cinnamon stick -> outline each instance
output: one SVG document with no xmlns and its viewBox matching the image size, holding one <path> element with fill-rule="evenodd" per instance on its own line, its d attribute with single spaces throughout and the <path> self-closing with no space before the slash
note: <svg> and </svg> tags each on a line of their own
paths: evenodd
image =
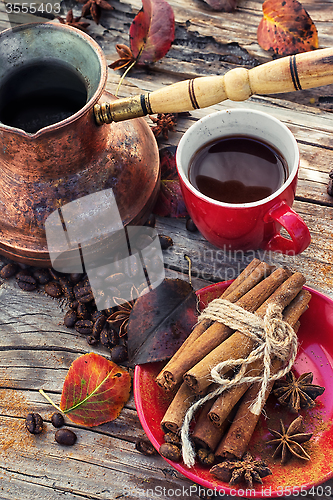
<svg viewBox="0 0 333 500">
<path fill-rule="evenodd" d="M 241 299 L 236 303 L 243 306 L 247 310 L 251 312 L 255 311 L 258 316 L 263 318 L 269 303 L 278 303 L 283 308 L 288 305 L 297 294 L 305 283 L 305 279 L 301 273 L 296 273 L 288 278 L 288 274 L 286 270 L 279 268 L 249 292 Z M 256 343 L 253 339 L 239 332 L 235 332 L 228 338 L 210 352 L 198 363 L 189 370 L 184 376 L 184 381 L 196 392 L 201 393 L 210 383 L 210 370 L 219 363 L 231 359 L 236 359 L 246 357 L 251 351 L 255 347 Z M 247 304 L 243 304 L 247 295 L 253 300 L 247 302 Z M 257 288 L 257 295 L 255 292 Z"/>
<path fill-rule="evenodd" d="M 245 393 L 244 398 L 241 402 L 234 419 L 227 433 L 223 438 L 216 451 L 217 458 L 241 458 L 246 450 L 260 416 L 253 414 L 250 410 L 251 404 L 256 400 L 261 384 L 256 382 Z M 292 325 L 297 325 L 299 318 L 307 308 L 311 295 L 308 291 L 302 290 L 284 311 L 283 320 Z M 280 359 L 275 358 L 272 363 L 272 374 L 277 373 L 284 364 Z M 270 381 L 268 385 L 262 405 L 263 407 L 274 385 L 274 381 Z"/>
<path fill-rule="evenodd" d="M 197 396 L 184 382 L 182 384 L 176 393 L 167 410 L 161 422 L 161 427 L 164 432 L 170 431 L 174 433 L 178 433 L 182 426 L 185 415 L 187 411 L 197 398 Z"/>
<path fill-rule="evenodd" d="M 206 355 L 209 351 L 232 333 L 231 329 L 216 322 L 212 323 L 209 319 L 203 319 L 193 330 L 189 336 L 175 354 L 156 377 L 156 382 L 162 387 L 167 390 L 173 390 L 182 379 L 184 373 Z M 270 273 L 272 268 L 268 264 L 260 262 L 258 259 L 254 259 L 243 271 L 225 291 L 221 296 L 232 302 L 238 301 Z M 205 340 L 203 340 L 203 332 L 204 336 Z"/>
<path fill-rule="evenodd" d="M 214 403 L 214 399 L 206 403 L 201 411 L 197 422 L 194 428 L 192 435 L 192 439 L 194 443 L 198 446 L 202 447 L 207 448 L 211 451 L 214 452 L 220 442 L 222 437 L 230 424 L 235 413 L 236 408 L 232 408 L 229 416 L 225 419 L 223 423 L 220 427 L 216 427 L 208 417 L 208 414 L 211 408 Z"/>
<path fill-rule="evenodd" d="M 224 426 L 224 422 L 228 417 L 231 411 L 247 390 L 251 384 L 249 383 L 244 383 L 233 387 L 228 390 L 224 391 L 215 401 L 210 410 L 207 416 L 214 426 L 220 428 L 218 427 Z M 259 376 L 262 370 L 262 360 L 257 360 L 249 365 L 245 373 L 245 376 Z"/>
<path fill-rule="evenodd" d="M 244 383 L 239 385 L 235 386 L 221 394 L 215 401 L 210 410 L 208 417 L 216 427 L 223 425 L 225 419 L 227 419 L 230 412 L 247 390 L 251 384 L 249 383 Z M 303 313 L 308 302 L 311 296 L 308 292 L 302 290 L 283 311 L 283 319 L 293 327 L 297 333 L 300 323 L 298 319 Z M 249 365 L 245 373 L 245 376 L 258 376 L 262 371 L 262 360 L 260 359 Z"/>
</svg>

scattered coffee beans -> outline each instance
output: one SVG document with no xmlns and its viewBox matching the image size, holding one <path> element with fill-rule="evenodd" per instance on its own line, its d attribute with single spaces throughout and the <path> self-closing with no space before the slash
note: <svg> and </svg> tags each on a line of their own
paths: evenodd
<svg viewBox="0 0 333 500">
<path fill-rule="evenodd" d="M 51 280 L 51 276 L 48 270 L 49 269 L 35 269 L 32 273 L 32 274 L 39 284 L 44 285 L 50 281 Z"/>
<path fill-rule="evenodd" d="M 152 456 L 157 454 L 156 450 L 150 441 L 146 438 L 141 438 L 136 441 L 135 445 L 135 449 L 141 453 L 147 456 Z"/>
<path fill-rule="evenodd" d="M 21 270 L 23 271 L 19 271 L 16 275 L 16 279 L 19 287 L 23 290 L 28 291 L 32 291 L 36 289 L 37 287 L 37 282 L 35 278 L 26 272 L 27 271 Z"/>
<path fill-rule="evenodd" d="M 181 446 L 181 442 L 180 438 L 177 434 L 170 432 L 169 432 L 164 435 L 164 441 L 168 443 L 175 444 L 173 445 Z"/>
<path fill-rule="evenodd" d="M 57 443 L 66 446 L 70 446 L 74 445 L 77 439 L 77 438 L 76 434 L 72 431 L 68 429 L 59 429 L 55 434 L 55 439 Z"/>
<path fill-rule="evenodd" d="M 51 417 L 51 422 L 54 427 L 59 428 L 63 426 L 64 424 L 64 418 L 62 414 L 58 412 L 57 413 L 53 413 Z"/>
<path fill-rule="evenodd" d="M 202 465 L 211 466 L 212 466 L 215 460 L 215 455 L 207 449 L 203 448 L 200 448 L 197 452 L 197 456 L 198 460 Z"/>
<path fill-rule="evenodd" d="M 105 348 L 110 350 L 111 360 L 119 364 L 128 358 L 126 336 L 119 338 L 119 325 L 108 325 L 107 320 L 117 309 L 113 301 L 109 304 L 109 308 L 102 311 L 97 311 L 96 305 L 87 275 L 82 273 L 61 273 L 51 268 L 37 268 L 7 260 L 5 264 L 0 271 L 0 278 L 7 279 L 15 276 L 19 287 L 26 291 L 43 290 L 46 294 L 59 301 L 61 307 L 65 306 L 67 310 L 64 316 L 64 325 L 69 328 L 74 328 L 79 333 L 86 336 L 87 342 L 90 346 L 96 346 L 100 343 Z M 133 260 L 132 265 L 124 269 L 122 263 L 123 256 L 119 253 L 115 258 L 113 275 L 101 274 L 101 277 L 108 286 L 107 291 L 109 297 L 129 297 L 133 283 L 133 278 L 139 271 L 140 263 Z M 150 255 L 149 266 L 153 271 L 158 270 L 163 263 L 158 256 Z M 145 248 L 153 241 L 151 236 L 143 234 L 137 242 L 140 249 Z M 169 236 L 161 235 L 160 239 L 163 250 L 174 244 Z M 155 227 L 155 217 L 152 213 L 145 225 Z M 139 293 L 143 292 L 139 286 Z"/>
<path fill-rule="evenodd" d="M 15 275 L 16 271 L 17 272 L 18 265 L 14 263 L 8 263 L 1 269 L 0 273 L 0 277 L 4 279 L 8 279 Z"/>
<path fill-rule="evenodd" d="M 170 443 L 164 443 L 160 446 L 159 451 L 159 453 L 164 457 L 170 460 L 175 462 L 179 462 L 181 458 L 181 452 L 180 447 Z"/>
<path fill-rule="evenodd" d="M 65 326 L 69 328 L 74 327 L 75 323 L 78 321 L 77 314 L 75 310 L 70 309 L 70 310 L 67 311 L 64 318 L 64 322 Z"/>
<path fill-rule="evenodd" d="M 84 335 L 91 335 L 93 330 L 93 322 L 90 320 L 84 319 L 86 320 L 80 320 L 75 323 L 75 330 L 79 333 L 83 334 Z"/>
<path fill-rule="evenodd" d="M 159 235 L 159 238 L 162 250 L 166 250 L 167 249 L 171 246 L 173 245 L 173 241 L 171 237 L 164 235 Z"/>
<path fill-rule="evenodd" d="M 63 291 L 61 286 L 60 283 L 59 283 L 55 281 L 51 281 L 47 283 L 46 282 L 44 289 L 47 294 L 54 298 L 58 298 L 62 296 L 63 295 Z"/>
<path fill-rule="evenodd" d="M 40 414 L 36 413 L 29 413 L 26 418 L 25 423 L 27 430 L 32 434 L 39 434 L 42 432 L 43 428 L 43 420 Z"/>
<path fill-rule="evenodd" d="M 119 344 L 112 348 L 110 352 L 111 361 L 112 361 L 117 364 L 122 362 L 126 360 L 128 355 L 126 347 L 123 345 Z"/>
<path fill-rule="evenodd" d="M 188 218 L 186 222 L 186 229 L 191 232 L 195 232 L 197 231 L 197 227 L 196 226 L 191 218 Z"/>
</svg>

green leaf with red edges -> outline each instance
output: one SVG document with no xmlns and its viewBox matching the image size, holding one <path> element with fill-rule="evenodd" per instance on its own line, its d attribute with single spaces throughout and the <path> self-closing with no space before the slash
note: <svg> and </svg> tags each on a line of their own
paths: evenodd
<svg viewBox="0 0 333 500">
<path fill-rule="evenodd" d="M 147 64 L 155 62 L 164 57 L 170 48 L 174 39 L 175 27 L 174 13 L 170 5 L 164 0 L 142 0 L 142 8 L 133 21 L 130 28 L 130 44 L 133 55 L 140 64 Z"/>
<path fill-rule="evenodd" d="M 164 216 L 177 218 L 178 217 L 186 217 L 188 214 L 183 198 L 177 173 L 175 157 L 176 147 L 174 146 L 161 148 L 160 153 L 161 176 L 160 191 L 156 203 L 153 210 L 153 213 L 159 216 Z"/>
<path fill-rule="evenodd" d="M 296 0 L 266 0 L 263 4 L 263 17 L 259 24 L 257 32 L 257 37 L 259 45 L 265 50 L 273 52 L 277 55 L 284 56 L 313 50 L 318 48 L 318 36 L 316 27 L 309 15 L 300 2 Z"/>
<path fill-rule="evenodd" d="M 95 353 L 90 353 L 81 356 L 73 362 L 67 374 L 63 387 L 61 399 L 60 408 L 74 423 L 90 427 L 99 425 L 114 420 L 119 414 L 129 396 L 131 384 L 131 379 L 128 372 L 111 361 Z"/>
</svg>

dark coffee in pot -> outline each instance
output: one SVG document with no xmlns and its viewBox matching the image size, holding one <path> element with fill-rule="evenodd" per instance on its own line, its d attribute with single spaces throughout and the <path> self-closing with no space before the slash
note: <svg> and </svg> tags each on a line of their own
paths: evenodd
<svg viewBox="0 0 333 500">
<path fill-rule="evenodd" d="M 87 89 L 84 81 L 79 72 L 74 70 L 67 65 L 54 61 L 44 61 L 40 63 L 25 64 L 6 78 L 0 88 L 0 120 L 3 124 L 19 128 L 29 133 L 34 133 L 44 127 L 51 125 L 67 118 L 81 109 L 87 103 Z"/>
<path fill-rule="evenodd" d="M 203 146 L 200 150 L 196 152 L 190 164 L 189 171 L 189 179 L 193 186 L 203 194 L 218 201 L 234 204 L 251 203 L 268 197 L 280 188 L 288 177 L 287 163 L 281 154 L 271 146 L 261 140 L 246 136 L 232 136 L 215 140 Z"/>
</svg>

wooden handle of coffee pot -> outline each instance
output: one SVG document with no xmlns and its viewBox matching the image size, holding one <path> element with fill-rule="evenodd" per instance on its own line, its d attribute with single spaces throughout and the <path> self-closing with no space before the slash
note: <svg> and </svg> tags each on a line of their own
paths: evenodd
<svg viewBox="0 0 333 500">
<path fill-rule="evenodd" d="M 176 83 L 153 92 L 128 98 L 120 99 L 110 104 L 97 104 L 94 108 L 96 120 L 98 124 L 115 122 L 156 113 L 177 113 L 207 107 L 228 99 L 235 101 L 244 101 L 254 94 L 267 94 L 280 93 L 317 87 L 333 83 L 333 48 L 327 48 L 285 57 L 264 64 L 248 70 L 244 68 L 235 68 L 220 76 L 201 77 Z"/>
</svg>

